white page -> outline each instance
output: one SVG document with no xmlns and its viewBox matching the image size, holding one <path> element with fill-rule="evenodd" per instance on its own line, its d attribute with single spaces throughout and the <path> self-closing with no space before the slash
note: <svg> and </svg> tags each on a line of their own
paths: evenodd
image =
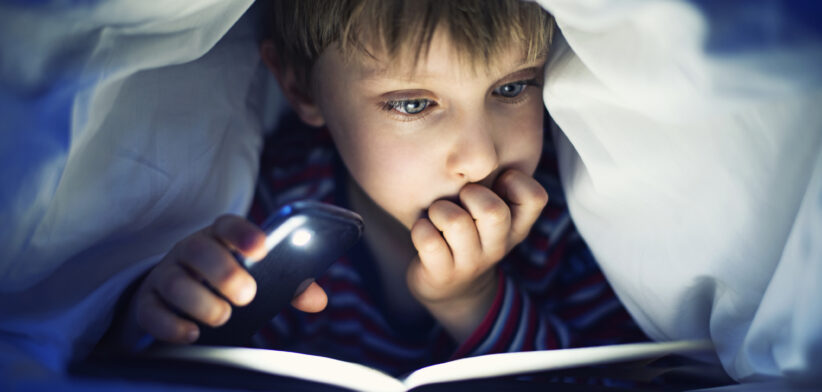
<svg viewBox="0 0 822 392">
<path fill-rule="evenodd" d="M 528 373 L 538 371 L 553 370 L 650 358 L 675 353 L 682 353 L 704 351 L 712 349 L 712 344 L 705 340 L 655 343 L 654 342 L 554 350 L 492 354 L 467 358 L 430 366 L 417 370 L 405 378 L 404 383 L 407 389 L 426 384 Z"/>
<path fill-rule="evenodd" d="M 199 362 L 224 365 L 237 368 L 247 369 L 306 380 L 335 385 L 363 392 L 398 392 L 407 390 L 402 382 L 383 372 L 363 365 L 324 357 L 299 353 L 262 349 L 255 349 L 236 347 L 181 346 L 154 350 L 148 355 L 164 358 L 182 359 Z"/>
<path fill-rule="evenodd" d="M 151 350 L 147 355 L 151 357 L 178 359 L 222 365 L 339 386 L 363 392 L 401 392 L 426 384 L 493 377 L 561 369 L 658 357 L 670 354 L 712 350 L 712 344 L 706 340 L 656 343 L 652 342 L 555 350 L 492 354 L 456 360 L 422 368 L 410 374 L 402 381 L 378 370 L 359 364 L 313 355 L 273 350 L 235 347 L 178 346 Z"/>
</svg>

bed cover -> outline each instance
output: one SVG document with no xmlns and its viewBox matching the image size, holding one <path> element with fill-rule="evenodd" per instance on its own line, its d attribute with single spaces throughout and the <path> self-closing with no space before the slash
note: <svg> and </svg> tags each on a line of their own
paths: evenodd
<svg viewBox="0 0 822 392">
<path fill-rule="evenodd" d="M 817 384 L 820 363 L 822 270 L 822 113 L 817 105 L 822 95 L 822 48 L 818 6 L 811 1 L 750 3 L 743 1 L 612 1 L 540 0 L 557 19 L 560 30 L 548 68 L 544 97 L 555 123 L 561 170 L 571 213 L 621 299 L 646 332 L 655 339 L 712 338 L 723 368 L 737 380 L 781 382 L 785 379 Z M 249 0 L 166 1 L 161 4 L 112 0 L 68 4 L 56 1 L 0 3 L 0 182 L 0 319 L 0 389 L 109 389 L 111 384 L 73 380 L 62 373 L 70 360 L 85 355 L 107 326 L 115 300 L 126 283 L 155 263 L 177 238 L 203 226 L 222 213 L 243 213 L 249 204 L 263 129 L 276 117 L 277 95 L 256 54 L 259 16 Z M 145 387 L 121 382 L 118 391 Z"/>
</svg>

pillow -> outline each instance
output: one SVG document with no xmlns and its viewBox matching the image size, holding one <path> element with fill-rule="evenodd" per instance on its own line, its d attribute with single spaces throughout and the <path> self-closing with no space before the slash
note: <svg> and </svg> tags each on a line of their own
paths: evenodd
<svg viewBox="0 0 822 392">
<path fill-rule="evenodd" d="M 822 111 L 818 110 L 822 92 L 822 41 L 819 28 L 805 16 L 810 3 L 675 1 L 596 1 L 540 0 L 541 4 L 555 16 L 563 37 L 558 38 L 546 74 L 544 101 L 556 124 L 561 174 L 572 217 L 621 300 L 648 335 L 657 340 L 711 338 L 724 369 L 737 380 L 748 381 L 780 376 L 794 380 L 818 377 L 822 368 L 822 285 L 822 131 Z"/>
</svg>

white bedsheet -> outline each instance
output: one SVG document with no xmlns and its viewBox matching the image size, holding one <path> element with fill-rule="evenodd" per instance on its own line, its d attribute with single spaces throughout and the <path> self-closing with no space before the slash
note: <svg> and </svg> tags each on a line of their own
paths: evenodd
<svg viewBox="0 0 822 392">
<path fill-rule="evenodd" d="M 750 381 L 773 377 L 820 380 L 822 367 L 822 217 L 822 28 L 818 25 L 819 7 L 811 2 L 580 0 L 541 0 L 555 16 L 568 44 L 560 40 L 548 69 L 544 97 L 549 110 L 562 132 L 557 133 L 562 178 L 573 218 L 619 296 L 646 332 L 654 339 L 712 338 L 727 373 L 739 380 Z"/>
<path fill-rule="evenodd" d="M 819 109 L 821 77 L 819 29 L 802 30 L 809 16 L 796 8 L 809 3 L 727 1 L 711 8 L 712 1 L 540 0 L 555 15 L 572 51 L 559 39 L 546 82 L 545 101 L 560 129 L 561 170 L 573 216 L 618 294 L 646 331 L 656 339 L 712 337 L 725 369 L 738 380 L 753 380 L 769 376 L 817 377 L 822 363 L 822 311 L 820 307 L 822 272 L 822 113 Z M 114 302 L 126 283 L 148 268 L 176 241 L 224 212 L 243 213 L 249 202 L 260 145 L 259 59 L 251 34 L 240 25 L 213 47 L 247 9 L 252 0 L 145 1 L 103 0 L 71 5 L 57 1 L 0 3 L 0 167 L 0 375 L 0 379 L 17 378 L 21 355 L 61 372 L 67 360 L 88 350 L 104 331 Z"/>
<path fill-rule="evenodd" d="M 252 28 L 240 25 L 227 34 L 248 8 L 252 0 L 215 0 L 146 2 L 126 0 L 103 0 L 78 2 L 13 2 L 0 4 L 0 167 L 0 216 L 4 223 L 0 227 L 0 338 L 4 346 L 17 348 L 21 351 L 0 350 L 0 380 L 6 363 L 19 363 L 19 352 L 27 353 L 48 368 L 61 372 L 69 359 L 86 353 L 107 327 L 114 302 L 127 283 L 148 268 L 178 240 L 211 222 L 219 213 L 245 213 L 256 176 L 261 138 L 256 83 L 260 62 Z"/>
</svg>

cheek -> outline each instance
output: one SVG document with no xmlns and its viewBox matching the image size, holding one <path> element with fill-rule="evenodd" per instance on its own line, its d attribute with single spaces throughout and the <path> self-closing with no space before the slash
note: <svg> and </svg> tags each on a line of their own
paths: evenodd
<svg viewBox="0 0 822 392">
<path fill-rule="evenodd" d="M 350 174 L 353 178 L 377 205 L 408 227 L 414 223 L 421 208 L 427 207 L 417 204 L 426 199 L 426 181 L 430 179 L 433 168 L 425 167 L 426 161 L 419 158 L 420 153 L 407 144 L 372 136 L 363 140 L 356 140 L 349 137 L 335 137 L 338 150 Z"/>
<path fill-rule="evenodd" d="M 543 128 L 543 108 L 541 100 L 528 105 L 509 118 L 515 120 L 507 121 L 508 125 L 503 132 L 501 154 L 502 168 L 514 168 L 529 174 L 533 174 L 539 162 L 542 151 L 544 133 Z"/>
</svg>

